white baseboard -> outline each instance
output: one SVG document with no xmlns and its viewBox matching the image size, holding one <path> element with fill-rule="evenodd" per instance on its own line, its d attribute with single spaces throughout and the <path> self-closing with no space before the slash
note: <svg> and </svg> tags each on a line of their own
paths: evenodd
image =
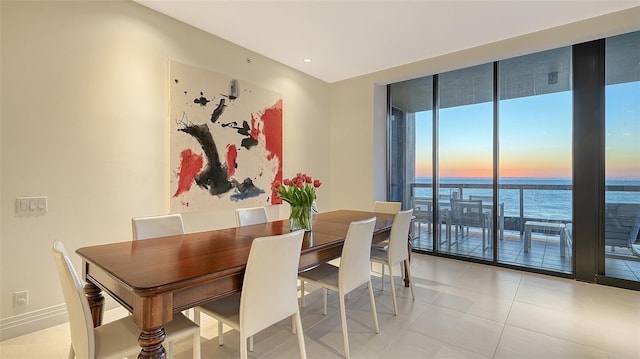
<svg viewBox="0 0 640 359">
<path fill-rule="evenodd" d="M 66 323 L 68 320 L 66 308 L 65 304 L 62 304 L 14 316 L 0 319 L 0 341 L 2 341 L 27 334 L 61 324 Z M 120 305 L 111 298 L 105 298 L 105 310 L 111 309 Z"/>
</svg>

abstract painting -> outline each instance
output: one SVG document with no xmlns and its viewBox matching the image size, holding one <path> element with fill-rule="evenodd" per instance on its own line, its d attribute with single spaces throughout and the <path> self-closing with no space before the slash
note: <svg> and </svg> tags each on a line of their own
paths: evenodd
<svg viewBox="0 0 640 359">
<path fill-rule="evenodd" d="M 170 176 L 171 212 L 180 212 L 224 209 L 279 204 L 281 200 L 272 198 L 271 185 L 275 180 L 282 180 L 282 97 L 278 94 L 232 77 L 170 61 Z"/>
</svg>

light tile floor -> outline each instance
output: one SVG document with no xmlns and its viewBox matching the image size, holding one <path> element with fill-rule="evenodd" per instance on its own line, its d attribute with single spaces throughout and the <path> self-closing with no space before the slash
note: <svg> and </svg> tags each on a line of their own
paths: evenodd
<svg viewBox="0 0 640 359">
<path fill-rule="evenodd" d="M 375 335 L 366 286 L 355 290 L 346 301 L 351 354 L 353 358 L 563 358 L 640 358 L 640 292 L 541 275 L 413 253 L 411 266 L 415 281 L 416 301 L 411 300 L 411 292 L 397 281 L 399 315 L 394 317 L 389 287 L 380 290 L 379 268 L 374 267 L 373 278 L 381 332 Z M 321 292 L 308 285 L 307 306 L 301 310 L 308 358 L 339 358 L 344 355 L 337 295 L 330 293 L 328 315 L 323 317 Z M 64 324 L 0 343 L 0 357 L 4 359 L 52 358 L 66 358 L 69 342 L 68 326 Z M 285 320 L 255 336 L 255 350 L 249 358 L 298 358 L 297 337 L 291 333 L 291 320 Z M 237 358 L 239 354 L 238 334 L 230 330 L 225 332 L 225 346 L 217 346 L 217 322 L 203 315 L 202 326 L 202 358 Z M 175 344 L 175 357 L 181 359 L 191 358 L 190 342 L 184 341 Z M 105 312 L 106 321 L 126 314 L 120 308 Z"/>
</svg>

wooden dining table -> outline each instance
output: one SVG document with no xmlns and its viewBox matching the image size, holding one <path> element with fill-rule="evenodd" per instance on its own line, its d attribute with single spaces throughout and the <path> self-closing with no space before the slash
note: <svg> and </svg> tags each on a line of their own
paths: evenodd
<svg viewBox="0 0 640 359">
<path fill-rule="evenodd" d="M 83 277 L 86 283 L 84 288 L 90 305 L 95 326 L 101 326 L 105 292 L 132 313 L 134 321 L 141 329 L 139 340 L 141 348 L 138 358 L 165 358 L 163 343 L 165 336 L 163 325 L 171 321 L 176 313 L 231 294 L 241 290 L 244 272 L 252 241 L 258 237 L 277 235 L 290 232 L 288 220 L 278 220 L 267 223 L 143 240 L 121 242 L 80 248 L 76 252 L 83 260 Z M 394 215 L 390 214 L 348 210 L 338 210 L 314 215 L 312 231 L 305 233 L 298 267 L 302 270 L 339 257 L 350 222 L 376 217 L 373 242 L 377 243 L 389 237 Z"/>
</svg>

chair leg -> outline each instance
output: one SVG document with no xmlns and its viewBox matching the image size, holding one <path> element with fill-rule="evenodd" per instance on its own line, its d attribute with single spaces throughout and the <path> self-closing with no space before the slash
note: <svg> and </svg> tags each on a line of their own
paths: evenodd
<svg viewBox="0 0 640 359">
<path fill-rule="evenodd" d="M 171 341 L 169 341 L 168 345 L 167 356 L 169 359 L 173 359 L 173 342 Z"/>
<path fill-rule="evenodd" d="M 371 280 L 369 280 L 368 285 L 369 292 L 374 321 L 376 334 L 380 333 L 379 332 L 379 325 L 377 316 L 377 312 L 375 302 L 373 290 Z"/>
<path fill-rule="evenodd" d="M 323 300 L 324 304 L 323 315 L 327 315 L 327 293 L 329 291 L 325 288 L 323 288 Z"/>
<path fill-rule="evenodd" d="M 71 343 L 68 355 L 68 359 L 75 359 L 75 352 L 72 344 Z"/>
<path fill-rule="evenodd" d="M 253 336 L 250 336 L 249 339 L 249 352 L 253 352 L 254 350 L 254 345 Z"/>
<path fill-rule="evenodd" d="M 200 311 L 198 307 L 194 307 L 194 322 L 199 326 L 200 326 L 200 322 L 201 320 L 200 315 Z"/>
<path fill-rule="evenodd" d="M 219 342 L 219 346 L 221 346 L 224 344 L 223 329 L 223 325 L 222 321 L 218 320 L 218 332 Z"/>
<path fill-rule="evenodd" d="M 292 318 L 293 318 L 293 320 L 296 324 L 298 341 L 300 354 L 301 359 L 306 359 L 306 348 L 304 340 L 304 335 L 299 310 L 297 310 L 297 311 Z"/>
<path fill-rule="evenodd" d="M 393 303 L 394 307 L 394 315 L 397 315 L 397 302 L 395 288 L 393 276 L 392 271 L 392 267 L 390 263 L 389 264 L 389 269 L 390 283 L 392 294 Z"/>
<path fill-rule="evenodd" d="M 295 318 L 292 315 L 292 334 L 296 334 L 297 329 L 296 328 Z"/>
<path fill-rule="evenodd" d="M 201 348 L 200 337 L 200 333 L 201 332 L 197 331 L 193 334 L 193 359 L 201 359 Z"/>
<path fill-rule="evenodd" d="M 346 316 L 346 310 L 345 306 L 344 295 L 343 293 L 339 293 L 339 300 L 341 315 L 342 327 L 344 344 L 344 348 L 345 358 L 349 358 L 350 357 L 349 348 L 348 336 Z M 371 292 L 372 294 L 372 290 L 371 287 L 369 287 Z"/>
<path fill-rule="evenodd" d="M 415 300 L 414 287 L 414 285 L 411 273 L 410 267 L 410 263 L 408 259 L 405 259 L 404 264 L 405 262 L 404 268 L 405 266 L 405 271 L 409 280 L 412 297 L 413 300 Z"/>
<path fill-rule="evenodd" d="M 386 265 L 382 264 L 382 273 L 381 277 L 382 283 L 382 291 L 384 291 L 384 287 L 385 279 L 384 281 L 385 266 Z"/>
<path fill-rule="evenodd" d="M 305 282 L 302 280 L 300 280 L 301 284 L 301 307 L 304 308 L 305 306 Z"/>
<path fill-rule="evenodd" d="M 482 233 L 483 249 L 483 253 L 486 249 L 485 238 L 486 237 L 485 234 L 485 229 L 483 225 L 482 229 Z"/>
<path fill-rule="evenodd" d="M 242 359 L 246 359 L 248 358 L 247 347 L 247 338 L 241 335 L 240 340 L 240 358 Z"/>
</svg>

